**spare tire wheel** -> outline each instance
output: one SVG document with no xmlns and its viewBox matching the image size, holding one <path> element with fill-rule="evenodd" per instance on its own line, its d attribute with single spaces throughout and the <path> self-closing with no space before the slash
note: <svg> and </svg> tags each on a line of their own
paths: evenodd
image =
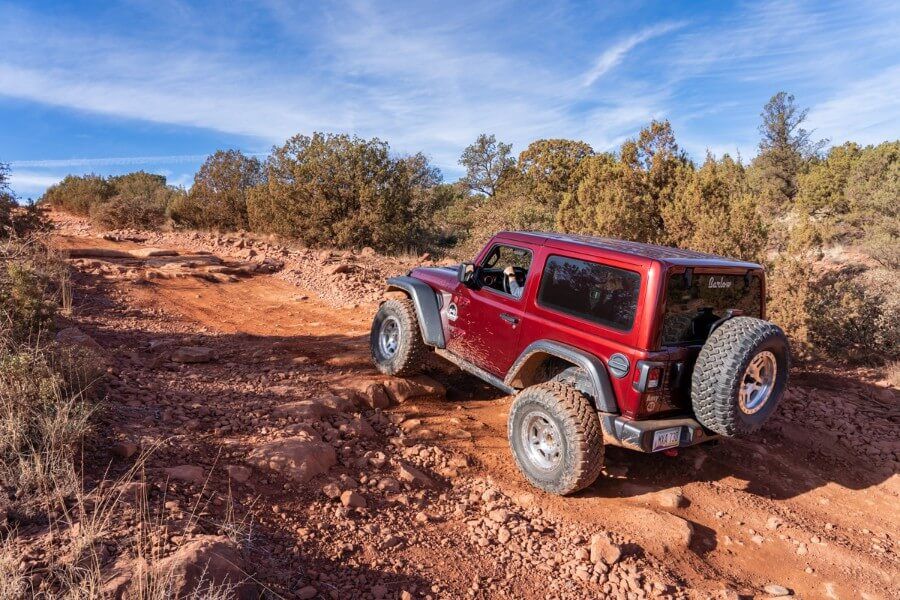
<svg viewBox="0 0 900 600">
<path fill-rule="evenodd" d="M 712 332 L 700 352 L 693 371 L 691 393 L 692 403 L 696 417 L 705 427 L 723 436 L 733 436 L 755 432 L 773 414 L 787 384 L 790 361 L 789 345 L 783 330 L 775 324 L 760 319 L 748 317 L 736 317 L 726 321 Z"/>
</svg>

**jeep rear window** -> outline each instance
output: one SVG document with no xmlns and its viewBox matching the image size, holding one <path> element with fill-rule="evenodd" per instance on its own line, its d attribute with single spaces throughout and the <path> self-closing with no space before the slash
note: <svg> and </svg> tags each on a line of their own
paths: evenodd
<svg viewBox="0 0 900 600">
<path fill-rule="evenodd" d="M 741 310 L 745 316 L 761 317 L 761 299 L 760 280 L 757 275 L 735 275 L 695 274 L 691 277 L 681 274 L 674 274 L 669 277 L 666 292 L 666 305 L 662 327 L 662 345 L 677 345 L 703 343 L 708 336 L 711 326 L 717 321 L 725 316 L 728 309 Z"/>
<path fill-rule="evenodd" d="M 641 282 L 640 274 L 626 270 L 567 257 L 551 256 L 546 263 L 538 296 L 538 303 L 542 306 L 622 331 L 630 330 L 634 322 Z"/>
</svg>

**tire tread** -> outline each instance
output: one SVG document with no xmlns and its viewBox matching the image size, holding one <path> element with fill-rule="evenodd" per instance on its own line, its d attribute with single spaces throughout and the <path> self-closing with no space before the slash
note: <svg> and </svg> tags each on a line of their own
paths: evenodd
<svg viewBox="0 0 900 600">
<path fill-rule="evenodd" d="M 524 404 L 518 401 L 523 398 L 533 398 L 546 407 L 556 406 L 563 416 L 565 435 L 568 442 L 567 447 L 575 459 L 571 469 L 565 472 L 559 481 L 551 484 L 532 478 L 514 450 L 513 456 L 518 468 L 532 484 L 549 492 L 564 495 L 573 494 L 591 485 L 598 477 L 603 467 L 604 449 L 601 427 L 595 409 L 584 395 L 572 386 L 558 381 L 550 381 L 524 389 L 517 397 L 510 411 L 509 420 L 509 435 L 512 449 L 513 422 L 516 410 Z"/>
<path fill-rule="evenodd" d="M 771 322 L 749 317 L 735 317 L 725 322 L 710 335 L 700 352 L 693 371 L 691 387 L 691 399 L 696 417 L 704 426 L 721 435 L 728 436 L 751 433 L 758 430 L 762 423 L 751 425 L 739 418 L 736 395 L 747 364 L 754 354 L 753 350 L 770 338 L 776 338 L 782 341 L 787 352 L 787 340 L 781 328 Z M 788 376 L 785 372 L 784 386 Z"/>
</svg>

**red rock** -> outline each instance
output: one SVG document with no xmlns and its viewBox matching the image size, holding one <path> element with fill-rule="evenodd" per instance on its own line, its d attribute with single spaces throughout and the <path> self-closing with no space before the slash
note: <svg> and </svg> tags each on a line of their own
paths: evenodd
<svg viewBox="0 0 900 600">
<path fill-rule="evenodd" d="M 205 473 L 202 467 L 190 465 L 182 465 L 164 469 L 165 474 L 171 479 L 177 480 L 186 483 L 202 483 L 205 479 Z"/>
<path fill-rule="evenodd" d="M 216 355 L 214 350 L 207 347 L 196 346 L 192 347 L 182 347 L 175 350 L 170 357 L 173 362 L 190 364 L 201 363 L 206 363 L 215 360 Z"/>
<path fill-rule="evenodd" d="M 596 564 L 601 562 L 610 566 L 618 562 L 622 554 L 621 548 L 615 544 L 604 534 L 595 534 L 591 537 L 590 548 L 590 561 Z"/>
<path fill-rule="evenodd" d="M 401 463 L 399 467 L 398 475 L 399 479 L 413 484 L 425 487 L 434 487 L 435 483 L 431 478 L 421 471 L 407 464 Z"/>
<path fill-rule="evenodd" d="M 252 451 L 248 457 L 248 462 L 260 468 L 278 472 L 295 481 L 305 483 L 317 476 L 324 473 L 337 462 L 336 456 L 332 446 L 306 436 L 298 436 L 269 442 L 262 445 Z"/>
<path fill-rule="evenodd" d="M 243 561 L 236 545 L 225 537 L 215 536 L 201 536 L 187 543 L 171 555 L 157 562 L 152 568 L 158 579 L 167 583 L 167 590 L 173 598 L 190 597 L 203 597 L 203 592 L 227 586 L 233 586 L 233 596 L 241 600 L 257 599 L 259 591 L 242 567 Z"/>
<path fill-rule="evenodd" d="M 406 379 L 394 378 L 387 381 L 384 385 L 389 395 L 393 401 L 399 404 L 407 401 L 412 398 L 421 397 L 435 397 L 442 398 L 446 396 L 446 390 L 444 386 L 430 377 L 421 375 L 415 377 Z"/>
</svg>

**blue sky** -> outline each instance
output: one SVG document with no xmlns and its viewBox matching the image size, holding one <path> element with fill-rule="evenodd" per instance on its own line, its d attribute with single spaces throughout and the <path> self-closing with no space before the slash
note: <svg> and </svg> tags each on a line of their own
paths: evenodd
<svg viewBox="0 0 900 600">
<path fill-rule="evenodd" d="M 221 147 L 263 154 L 295 133 L 344 132 L 387 140 L 398 154 L 424 151 L 451 181 L 459 177 L 458 155 L 480 132 L 492 132 L 519 151 L 535 138 L 552 137 L 582 138 L 598 150 L 612 149 L 653 118 L 670 118 L 680 144 L 695 158 L 727 152 L 749 159 L 755 154 L 760 108 L 773 93 L 786 89 L 810 110 L 809 123 L 819 137 L 872 143 L 900 138 L 900 1 L 811 2 L 503 2 L 312 2 L 265 0 L 210 3 L 173 0 L 133 0 L 125 2 L 0 2 L 0 162 L 12 163 L 13 188 L 22 198 L 35 197 L 66 173 L 120 173 L 142 168 L 167 175 L 171 183 L 188 186 L 205 155 Z"/>
</svg>

